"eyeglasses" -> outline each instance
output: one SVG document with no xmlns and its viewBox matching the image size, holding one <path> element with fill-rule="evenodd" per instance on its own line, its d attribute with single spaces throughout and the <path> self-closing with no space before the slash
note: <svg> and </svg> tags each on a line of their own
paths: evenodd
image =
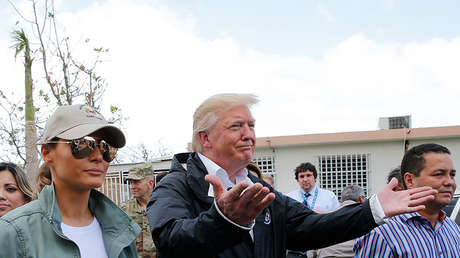
<svg viewBox="0 0 460 258">
<path fill-rule="evenodd" d="M 103 157 L 106 162 L 111 162 L 115 158 L 118 149 L 109 145 L 106 141 L 100 140 L 98 144 L 95 138 L 88 136 L 79 139 L 75 139 L 70 141 L 49 141 L 45 143 L 63 143 L 70 144 L 72 154 L 74 158 L 78 159 L 82 159 L 89 156 L 95 149 L 97 145 Z"/>
</svg>

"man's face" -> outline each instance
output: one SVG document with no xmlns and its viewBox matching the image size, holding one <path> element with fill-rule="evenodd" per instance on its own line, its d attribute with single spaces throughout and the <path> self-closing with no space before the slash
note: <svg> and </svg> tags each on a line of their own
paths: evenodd
<svg viewBox="0 0 460 258">
<path fill-rule="evenodd" d="M 312 171 L 304 171 L 298 173 L 298 178 L 297 180 L 300 187 L 301 188 L 306 192 L 308 192 L 314 187 L 316 180 Z"/>
<path fill-rule="evenodd" d="M 451 202 L 456 187 L 455 176 L 456 172 L 450 155 L 445 153 L 424 153 L 425 162 L 425 166 L 418 177 L 411 174 L 404 177 L 408 188 L 413 188 L 421 186 L 430 186 L 434 189 L 438 190 L 438 194 L 435 195 L 435 199 L 428 204 L 427 203 L 427 208 L 431 207 L 439 210 Z"/>
<path fill-rule="evenodd" d="M 218 120 L 211 130 L 207 134 L 202 143 L 205 148 L 208 155 L 206 155 L 223 168 L 227 170 L 238 170 L 243 168 L 251 161 L 255 146 L 255 133 L 254 128 L 255 122 L 248 108 L 244 105 L 240 105 L 218 114 Z"/>
<path fill-rule="evenodd" d="M 130 180 L 130 186 L 131 192 L 134 198 L 148 198 L 150 195 L 152 191 L 151 183 L 149 182 L 152 181 L 148 178 L 143 178 L 145 179 L 137 180 Z"/>
</svg>

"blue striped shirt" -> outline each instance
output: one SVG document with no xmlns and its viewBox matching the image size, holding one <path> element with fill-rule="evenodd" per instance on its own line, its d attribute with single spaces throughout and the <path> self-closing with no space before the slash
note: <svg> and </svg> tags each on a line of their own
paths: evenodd
<svg viewBox="0 0 460 258">
<path fill-rule="evenodd" d="M 437 222 L 434 228 L 428 220 L 416 212 L 399 215 L 392 218 L 386 223 L 376 228 L 366 235 L 356 240 L 353 250 L 356 257 L 412 257 L 416 258 L 421 257 L 460 257 L 460 227 L 441 211 L 440 218 Z"/>
</svg>

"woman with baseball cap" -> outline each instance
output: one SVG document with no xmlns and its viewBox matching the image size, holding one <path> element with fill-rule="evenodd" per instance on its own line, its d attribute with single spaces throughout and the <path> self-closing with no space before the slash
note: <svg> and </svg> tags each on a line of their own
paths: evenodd
<svg viewBox="0 0 460 258">
<path fill-rule="evenodd" d="M 46 124 L 43 136 L 40 141 L 42 157 L 49 167 L 51 175 L 51 184 L 44 187 L 35 201 L 14 210 L 0 219 L 0 257 L 137 257 L 135 240 L 140 231 L 139 226 L 134 222 L 115 204 L 101 193 L 93 189 L 99 187 L 103 184 L 109 164 L 116 156 L 117 150 L 125 145 L 125 138 L 121 130 L 107 122 L 104 117 L 91 107 L 83 105 L 60 106 L 49 119 Z"/>
</svg>

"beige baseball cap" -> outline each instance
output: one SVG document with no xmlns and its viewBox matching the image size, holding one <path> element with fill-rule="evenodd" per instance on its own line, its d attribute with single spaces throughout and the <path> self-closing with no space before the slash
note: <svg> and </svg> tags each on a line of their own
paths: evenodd
<svg viewBox="0 0 460 258">
<path fill-rule="evenodd" d="M 100 130 L 104 130 L 104 140 L 110 145 L 116 148 L 120 148 L 124 146 L 126 142 L 125 137 L 122 131 L 110 123 L 97 111 L 92 107 L 80 104 L 80 105 L 59 106 L 46 123 L 43 135 L 39 141 L 39 144 L 43 144 L 56 137 L 67 140 L 78 139 Z"/>
</svg>

